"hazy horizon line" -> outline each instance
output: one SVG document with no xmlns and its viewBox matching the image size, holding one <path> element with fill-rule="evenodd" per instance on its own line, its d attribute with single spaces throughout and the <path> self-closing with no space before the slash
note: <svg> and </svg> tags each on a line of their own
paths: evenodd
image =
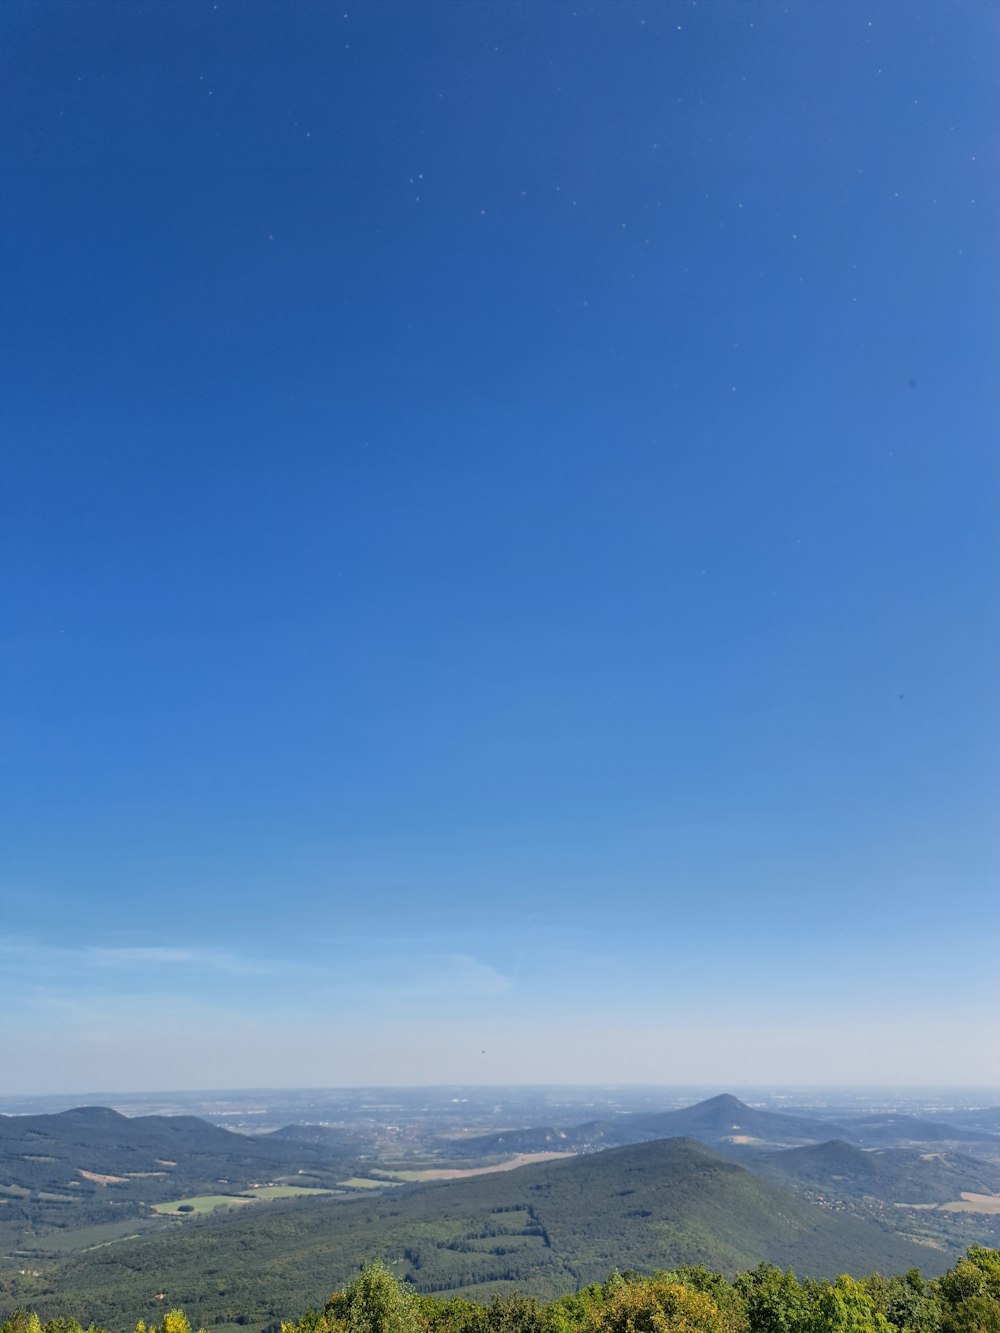
<svg viewBox="0 0 1000 1333">
<path fill-rule="evenodd" d="M 337 1093 L 383 1091 L 486 1090 L 490 1089 L 525 1090 L 555 1089 L 572 1090 L 648 1089 L 678 1092 L 699 1091 L 710 1097 L 738 1091 L 750 1092 L 787 1093 L 800 1091 L 851 1092 L 903 1091 L 916 1092 L 1000 1093 L 1000 1084 L 896 1082 L 865 1083 L 851 1082 L 779 1082 L 745 1083 L 665 1082 L 638 1080 L 618 1080 L 606 1082 L 577 1082 L 565 1081 L 543 1082 L 447 1082 L 308 1084 L 269 1084 L 234 1086 L 68 1089 L 57 1091 L 0 1092 L 0 1102 L 31 1099 L 46 1100 L 69 1097 L 223 1096 L 284 1093 Z"/>
</svg>

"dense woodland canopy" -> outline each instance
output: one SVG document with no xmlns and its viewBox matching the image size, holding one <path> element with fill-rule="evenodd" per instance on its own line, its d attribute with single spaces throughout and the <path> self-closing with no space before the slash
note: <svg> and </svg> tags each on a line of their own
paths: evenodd
<svg viewBox="0 0 1000 1333">
<path fill-rule="evenodd" d="M 877 1272 L 859 1280 L 843 1274 L 834 1280 L 798 1279 L 793 1272 L 765 1263 L 730 1279 L 700 1264 L 647 1275 L 613 1272 L 606 1281 L 545 1303 L 520 1294 L 496 1297 L 487 1305 L 463 1299 L 418 1295 L 381 1263 L 370 1264 L 342 1290 L 333 1293 L 322 1310 L 310 1310 L 298 1320 L 277 1322 L 269 1333 L 1000 1333 L 1000 1251 L 975 1246 L 938 1279 L 926 1280 L 917 1268 L 889 1278 Z M 84 1333 L 78 1320 L 57 1317 L 42 1323 L 37 1314 L 18 1309 L 0 1325 L 0 1333 Z M 190 1324 L 181 1310 L 167 1312 L 159 1325 L 136 1322 L 133 1333 L 191 1333 Z M 106 1333 L 92 1324 L 85 1333 Z"/>
<path fill-rule="evenodd" d="M 517 1295 L 545 1302 L 604 1281 L 611 1270 L 651 1273 L 697 1264 L 731 1278 L 766 1261 L 814 1279 L 920 1270 L 935 1279 L 971 1245 L 994 1247 L 1000 1234 L 1000 1214 L 990 1211 L 1000 1190 L 1000 1162 L 993 1120 L 971 1126 L 903 1117 L 836 1124 L 758 1110 L 722 1095 L 684 1110 L 601 1121 L 603 1149 L 450 1181 L 430 1180 L 410 1166 L 482 1166 L 482 1157 L 454 1162 L 455 1142 L 438 1143 L 437 1128 L 426 1129 L 411 1158 L 358 1139 L 351 1154 L 323 1139 L 230 1133 L 192 1117 L 124 1117 L 104 1107 L 81 1108 L 53 1115 L 0 1118 L 0 1316 L 18 1307 L 52 1318 L 130 1329 L 138 1319 L 159 1323 L 165 1309 L 182 1308 L 193 1323 L 224 1331 L 276 1329 L 354 1279 L 364 1258 L 383 1260 L 413 1294 L 481 1303 Z M 670 1129 L 697 1134 L 607 1146 L 611 1135 L 632 1139 Z M 746 1130 L 752 1145 L 730 1141 Z M 972 1156 L 963 1134 L 975 1133 Z"/>
</svg>

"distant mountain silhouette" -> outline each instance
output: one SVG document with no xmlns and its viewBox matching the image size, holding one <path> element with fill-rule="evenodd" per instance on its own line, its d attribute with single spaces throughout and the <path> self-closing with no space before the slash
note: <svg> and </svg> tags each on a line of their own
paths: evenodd
<svg viewBox="0 0 1000 1333">
<path fill-rule="evenodd" d="M 841 1117 L 839 1123 L 851 1141 L 863 1145 L 919 1143 L 980 1142 L 996 1137 L 992 1132 L 980 1131 L 971 1127 L 964 1127 L 934 1119 L 915 1117 L 903 1114 L 869 1114 L 860 1116 Z"/>
<path fill-rule="evenodd" d="M 746 1163 L 755 1173 L 817 1191 L 833 1199 L 857 1199 L 868 1197 L 890 1203 L 931 1204 L 958 1200 L 963 1192 L 1000 1193 L 1000 1165 L 958 1153 L 927 1153 L 917 1149 L 893 1148 L 869 1151 L 836 1139 L 822 1144 L 757 1155 Z"/>
<path fill-rule="evenodd" d="M 262 1136 L 265 1141 L 284 1141 L 313 1144 L 328 1148 L 337 1149 L 353 1147 L 359 1140 L 367 1141 L 369 1136 L 367 1130 L 357 1131 L 344 1127 L 292 1123 Z"/>
<path fill-rule="evenodd" d="M 1000 1134 L 1000 1107 L 988 1107 L 969 1110 L 953 1110 L 949 1112 L 948 1117 L 953 1124 L 961 1125 L 968 1130 L 991 1134 Z"/>
<path fill-rule="evenodd" d="M 6 1184 L 59 1196 L 50 1200 L 54 1207 L 73 1181 L 74 1198 L 90 1195 L 106 1200 L 154 1202 L 205 1186 L 235 1192 L 242 1186 L 280 1172 L 330 1169 L 337 1153 L 334 1147 L 234 1133 L 190 1115 L 127 1117 L 107 1107 L 85 1106 L 50 1115 L 0 1116 L 0 1172 Z"/>
<path fill-rule="evenodd" d="M 722 1094 L 686 1108 L 655 1113 L 631 1113 L 572 1126 L 510 1130 L 463 1140 L 456 1148 L 474 1155 L 549 1150 L 555 1148 L 578 1151 L 643 1142 L 659 1138 L 686 1136 L 716 1145 L 749 1141 L 758 1145 L 781 1146 L 822 1141 L 830 1138 L 837 1128 L 831 1121 L 754 1109 L 730 1094 Z"/>
<path fill-rule="evenodd" d="M 722 1094 L 687 1108 L 650 1115 L 643 1114 L 622 1118 L 650 1133 L 666 1135 L 684 1134 L 711 1142 L 751 1139 L 771 1143 L 813 1142 L 830 1137 L 831 1122 L 820 1119 L 756 1109 L 729 1094 Z"/>
<path fill-rule="evenodd" d="M 981 1142 L 994 1136 L 973 1129 L 904 1115 L 866 1115 L 831 1120 L 798 1112 L 774 1111 L 753 1108 L 731 1094 L 720 1094 L 689 1107 L 656 1113 L 640 1112 L 568 1126 L 548 1126 L 508 1130 L 452 1142 L 451 1148 L 474 1157 L 558 1149 L 582 1152 L 675 1136 L 686 1136 L 720 1147 L 770 1149 L 828 1142 L 835 1138 L 861 1146 Z"/>
</svg>

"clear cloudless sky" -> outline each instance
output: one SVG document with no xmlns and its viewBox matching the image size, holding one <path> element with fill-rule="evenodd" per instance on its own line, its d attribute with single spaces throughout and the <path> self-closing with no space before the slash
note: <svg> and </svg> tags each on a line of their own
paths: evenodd
<svg viewBox="0 0 1000 1333">
<path fill-rule="evenodd" d="M 8 0 L 0 12 L 3 284 L 0 302 L 0 1092 L 390 1083 L 583 1081 L 1000 1084 L 1000 900 L 996 831 L 1000 674 L 997 442 L 1000 438 L 1000 9 L 979 0 L 697 0 L 513 3 Z"/>
</svg>

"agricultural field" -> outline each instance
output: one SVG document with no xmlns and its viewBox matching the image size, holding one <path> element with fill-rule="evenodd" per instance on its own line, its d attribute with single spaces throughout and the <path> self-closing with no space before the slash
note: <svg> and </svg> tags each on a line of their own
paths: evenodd
<svg viewBox="0 0 1000 1333">
<path fill-rule="evenodd" d="M 505 1172 L 523 1166 L 558 1160 L 574 1156 L 572 1152 L 543 1152 L 521 1153 L 507 1160 L 490 1165 L 471 1167 L 436 1167 L 432 1168 L 373 1171 L 372 1175 L 380 1179 L 385 1178 L 387 1182 L 401 1182 L 412 1183 L 432 1181 L 458 1180 L 483 1175 Z"/>
<path fill-rule="evenodd" d="M 163 1216 L 186 1216 L 210 1213 L 223 1209 L 261 1202 L 334 1195 L 344 1192 L 338 1189 L 279 1184 L 264 1186 L 256 1186 L 238 1194 L 208 1194 L 161 1202 L 152 1206 L 155 1212 Z M 380 1182 L 364 1182 L 372 1185 Z"/>
<path fill-rule="evenodd" d="M 171 1215 L 204 1214 L 231 1207 L 236 1207 L 253 1203 L 254 1198 L 244 1195 L 199 1195 L 172 1201 L 158 1203 L 153 1205 L 154 1211 L 162 1215 Z"/>
<path fill-rule="evenodd" d="M 944 1210 L 951 1212 L 959 1212 L 980 1213 L 990 1215 L 1000 1215 L 1000 1195 L 992 1194 L 988 1195 L 970 1192 L 962 1192 L 961 1199 L 943 1205 Z"/>
</svg>

